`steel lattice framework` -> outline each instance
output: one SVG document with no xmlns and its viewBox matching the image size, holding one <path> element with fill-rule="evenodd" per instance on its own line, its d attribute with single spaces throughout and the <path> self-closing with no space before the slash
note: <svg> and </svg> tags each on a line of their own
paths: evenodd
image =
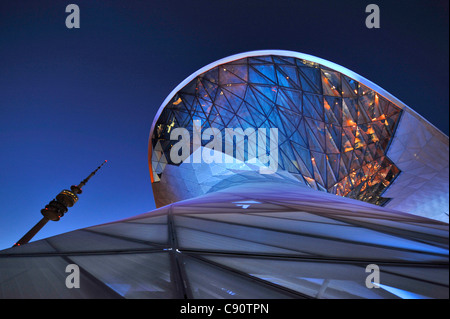
<svg viewBox="0 0 450 319">
<path fill-rule="evenodd" d="M 171 145 L 170 130 L 181 126 L 193 132 L 193 120 L 200 120 L 203 128 L 214 127 L 222 131 L 226 128 L 278 128 L 279 169 L 287 171 L 312 188 L 377 204 L 384 204 L 387 199 L 380 196 L 400 171 L 386 155 L 389 144 L 403 110 L 378 93 L 359 82 L 337 71 L 320 64 L 299 58 L 273 55 L 242 58 L 216 66 L 198 75 L 174 95 L 164 108 L 155 125 L 152 137 L 153 154 L 151 163 L 154 182 L 158 182 L 166 164 L 172 164 L 169 157 Z M 203 140 L 203 147 L 209 142 Z"/>
</svg>

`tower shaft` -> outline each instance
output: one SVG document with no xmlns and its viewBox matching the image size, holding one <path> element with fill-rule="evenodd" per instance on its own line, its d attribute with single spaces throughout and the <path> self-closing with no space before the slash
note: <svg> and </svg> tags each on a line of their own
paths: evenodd
<svg viewBox="0 0 450 319">
<path fill-rule="evenodd" d="M 15 246 L 19 246 L 28 243 L 42 228 L 46 225 L 49 220 L 48 218 L 44 217 L 32 228 L 18 241 L 13 245 Z"/>
<path fill-rule="evenodd" d="M 77 195 L 82 193 L 82 188 L 89 180 L 107 161 L 105 160 L 102 164 L 95 169 L 88 177 L 81 181 L 79 185 L 72 185 L 70 190 L 64 189 L 48 204 L 41 211 L 43 218 L 20 239 L 14 246 L 22 245 L 27 243 L 44 227 L 49 220 L 55 221 L 59 221 L 62 216 L 68 211 L 68 207 L 72 207 L 78 200 L 78 196 Z"/>
</svg>

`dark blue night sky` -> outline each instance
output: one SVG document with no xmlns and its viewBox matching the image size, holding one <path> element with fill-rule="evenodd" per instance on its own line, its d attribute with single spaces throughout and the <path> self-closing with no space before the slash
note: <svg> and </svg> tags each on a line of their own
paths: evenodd
<svg viewBox="0 0 450 319">
<path fill-rule="evenodd" d="M 341 65 L 363 76 L 382 87 L 415 110 L 447 135 L 449 131 L 449 12 L 447 0 L 419 1 L 327 1 L 201 0 L 179 1 L 96 0 L 44 1 L 3 0 L 0 5 L 0 178 L 2 189 L 0 193 L 0 249 L 8 248 L 41 218 L 40 210 L 63 189 L 78 183 L 107 158 L 108 162 L 86 185 L 78 203 L 57 223 L 49 222 L 34 240 L 77 229 L 128 217 L 154 209 L 147 159 L 148 136 L 153 119 L 163 100 L 181 81 L 200 68 L 221 58 L 247 51 L 266 49 L 292 50 L 317 56 Z M 381 29 L 367 29 L 365 7 L 371 3 L 377 3 L 381 12 Z M 66 29 L 66 5 L 76 3 L 81 11 L 80 29 Z"/>
</svg>

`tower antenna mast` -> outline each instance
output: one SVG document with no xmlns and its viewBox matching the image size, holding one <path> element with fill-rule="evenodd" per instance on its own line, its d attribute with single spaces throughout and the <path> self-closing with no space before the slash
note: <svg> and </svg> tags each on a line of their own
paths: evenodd
<svg viewBox="0 0 450 319">
<path fill-rule="evenodd" d="M 72 185 L 69 190 L 65 189 L 60 192 L 54 199 L 41 210 L 41 213 L 44 217 L 32 228 L 17 242 L 12 246 L 18 246 L 26 244 L 44 227 L 49 220 L 55 221 L 59 221 L 62 216 L 68 211 L 68 207 L 72 207 L 78 200 L 78 196 L 77 195 L 82 193 L 82 188 L 90 179 L 107 161 L 106 159 L 102 164 L 95 169 L 90 175 L 80 182 L 79 185 Z"/>
</svg>

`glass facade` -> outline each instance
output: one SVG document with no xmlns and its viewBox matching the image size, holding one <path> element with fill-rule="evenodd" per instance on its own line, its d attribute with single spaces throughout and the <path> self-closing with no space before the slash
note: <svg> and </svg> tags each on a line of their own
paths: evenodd
<svg viewBox="0 0 450 319">
<path fill-rule="evenodd" d="M 117 222 L 82 229 L 5 250 L 0 252 L 0 298 L 229 298 L 275 299 L 287 298 L 448 298 L 448 225 L 413 215 L 403 214 L 362 202 L 283 183 L 260 183 L 253 185 L 240 186 L 167 206 L 154 211 Z M 68 289 L 65 285 L 67 274 L 64 269 L 70 264 L 77 264 L 81 269 L 80 289 Z M 377 264 L 380 271 L 380 288 L 367 288 L 366 281 L 368 276 L 367 265 Z"/>
<path fill-rule="evenodd" d="M 301 182 L 315 189 L 380 205 L 388 200 L 381 195 L 401 171 L 386 155 L 392 137 L 402 112 L 400 108 L 375 91 L 341 73 L 316 63 L 293 57 L 268 55 L 243 58 L 218 65 L 197 76 L 174 95 L 164 108 L 157 121 L 151 136 L 152 155 L 150 162 L 153 183 L 159 183 L 167 165 L 176 165 L 170 159 L 170 150 L 174 142 L 170 137 L 170 132 L 177 127 L 182 127 L 193 133 L 193 120 L 201 120 L 203 130 L 214 126 L 223 133 L 226 128 L 278 129 L 278 169 L 289 172 Z M 206 147 L 209 141 L 203 140 L 202 145 Z"/>
</svg>

